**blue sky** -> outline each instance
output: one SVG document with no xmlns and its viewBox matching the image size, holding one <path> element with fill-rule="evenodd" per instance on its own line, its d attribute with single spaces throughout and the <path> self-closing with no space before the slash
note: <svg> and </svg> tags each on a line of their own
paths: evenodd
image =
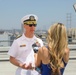
<svg viewBox="0 0 76 75">
<path fill-rule="evenodd" d="M 64 23 L 67 27 L 68 28 L 70 27 L 75 28 L 76 26 L 76 12 L 74 11 L 73 4 L 76 3 L 76 0 L 0 0 L 0 29 L 21 29 L 21 18 L 26 15 L 29 14 L 33 14 L 37 15 L 39 19 L 38 20 L 37 29 L 45 29 L 47 30 L 51 25 L 52 24 L 55 22 L 60 22 Z M 67 25 L 67 13 L 70 13 L 71 15 L 71 26 L 69 25 Z M 70 22 L 69 20 L 68 22 Z"/>
</svg>

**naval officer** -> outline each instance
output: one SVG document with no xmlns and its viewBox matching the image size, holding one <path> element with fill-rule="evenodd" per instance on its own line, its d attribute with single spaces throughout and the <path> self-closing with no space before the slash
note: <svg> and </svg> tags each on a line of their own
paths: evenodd
<svg viewBox="0 0 76 75">
<path fill-rule="evenodd" d="M 38 46 L 41 47 L 43 46 L 43 43 L 41 39 L 36 37 L 34 33 L 36 29 L 38 17 L 37 16 L 33 14 L 29 14 L 29 15 L 24 16 L 21 20 L 22 25 L 24 29 L 22 36 L 17 39 L 14 40 L 10 49 L 8 52 L 8 53 L 10 56 L 10 62 L 14 65 L 18 67 L 16 71 L 16 74 L 14 75 L 39 75 L 37 71 L 35 69 L 34 71 L 35 64 L 34 51 L 32 45 L 36 43 L 38 43 Z"/>
</svg>

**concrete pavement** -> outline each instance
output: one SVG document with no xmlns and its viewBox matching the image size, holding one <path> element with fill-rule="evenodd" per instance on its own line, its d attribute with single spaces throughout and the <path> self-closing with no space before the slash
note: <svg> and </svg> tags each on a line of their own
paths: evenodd
<svg viewBox="0 0 76 75">
<path fill-rule="evenodd" d="M 0 61 L 0 75 L 15 75 L 15 71 L 17 67 L 13 65 L 8 61 Z M 68 65 L 67 65 L 65 70 L 64 75 L 76 75 L 76 60 L 69 60 Z"/>
<path fill-rule="evenodd" d="M 0 61 L 0 75 L 15 75 L 15 71 L 17 67 L 16 67 L 13 65 L 8 61 Z"/>
<path fill-rule="evenodd" d="M 65 75 L 76 75 L 76 60 L 69 60 L 68 64 L 65 69 L 64 74 Z"/>
</svg>

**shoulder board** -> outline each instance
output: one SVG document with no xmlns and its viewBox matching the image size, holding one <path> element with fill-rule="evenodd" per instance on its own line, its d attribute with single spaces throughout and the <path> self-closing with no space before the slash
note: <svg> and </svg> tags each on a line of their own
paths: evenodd
<svg viewBox="0 0 76 75">
<path fill-rule="evenodd" d="M 19 35 L 15 38 L 17 39 L 21 37 L 23 35 Z"/>
</svg>

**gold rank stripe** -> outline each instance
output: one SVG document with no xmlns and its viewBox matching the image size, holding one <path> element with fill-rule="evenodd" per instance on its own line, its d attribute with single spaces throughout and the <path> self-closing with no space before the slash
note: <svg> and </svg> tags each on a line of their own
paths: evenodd
<svg viewBox="0 0 76 75">
<path fill-rule="evenodd" d="M 36 21 L 25 21 L 24 24 L 37 24 Z"/>
</svg>

